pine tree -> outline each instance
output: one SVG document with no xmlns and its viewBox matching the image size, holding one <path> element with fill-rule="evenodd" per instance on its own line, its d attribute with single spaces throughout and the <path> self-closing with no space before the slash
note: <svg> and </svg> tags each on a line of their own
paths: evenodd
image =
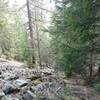
<svg viewBox="0 0 100 100">
<path fill-rule="evenodd" d="M 100 39 L 99 35 L 96 31 L 96 25 L 94 25 L 98 22 L 99 23 L 96 17 L 96 2 L 93 0 L 66 0 L 58 1 L 56 0 L 56 11 L 55 11 L 53 16 L 52 25 L 50 28 L 50 33 L 52 37 L 52 44 L 53 52 L 55 55 L 56 62 L 57 64 L 57 68 L 61 70 L 65 71 L 66 75 L 69 76 L 77 74 L 81 75 L 87 83 L 92 81 L 93 80 L 95 75 L 94 71 L 95 65 L 96 63 L 97 65 L 98 61 L 97 59 L 100 53 L 100 49 L 98 40 Z"/>
</svg>

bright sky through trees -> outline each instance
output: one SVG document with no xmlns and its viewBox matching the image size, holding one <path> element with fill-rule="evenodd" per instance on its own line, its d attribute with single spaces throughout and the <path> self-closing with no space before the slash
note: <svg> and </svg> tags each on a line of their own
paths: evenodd
<svg viewBox="0 0 100 100">
<path fill-rule="evenodd" d="M 14 4 L 16 1 L 18 5 L 22 5 L 26 3 L 26 0 L 8 0 L 10 1 L 10 5 Z"/>
<path fill-rule="evenodd" d="M 42 4 L 43 3 L 42 7 L 43 6 L 42 8 L 46 9 L 50 11 L 53 11 L 54 9 L 54 5 L 55 7 L 54 1 L 52 0 L 52 2 L 49 0 L 43 0 Z M 11 8 L 12 6 L 12 5 L 16 3 L 18 6 L 19 4 L 19 8 L 20 7 L 25 4 L 26 4 L 26 0 L 8 0 L 10 1 L 9 4 Z M 45 16 L 46 22 L 50 22 L 51 18 L 51 13 L 49 12 L 45 12 Z M 47 24 L 47 26 L 48 26 L 48 25 Z"/>
</svg>

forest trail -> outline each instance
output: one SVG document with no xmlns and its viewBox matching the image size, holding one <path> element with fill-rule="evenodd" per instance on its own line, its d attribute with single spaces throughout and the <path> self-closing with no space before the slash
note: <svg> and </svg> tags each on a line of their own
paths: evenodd
<svg viewBox="0 0 100 100">
<path fill-rule="evenodd" d="M 2 59 L 0 59 L 0 98 L 1 98 L 0 100 L 37 100 L 36 98 L 40 98 L 38 100 L 100 100 L 99 95 L 97 98 L 97 95 L 90 89 L 84 86 L 78 85 L 71 81 L 72 80 L 68 80 L 62 79 L 57 77 L 52 69 L 41 70 L 35 69 L 30 69 L 26 67 L 24 63 L 19 62 L 15 61 L 11 61 Z M 2 97 L 5 98 L 7 99 L 2 99 Z"/>
<path fill-rule="evenodd" d="M 20 67 L 24 65 L 26 65 L 22 62 L 21 62 L 13 60 L 8 60 L 1 58 L 0 59 L 0 66 L 7 66 L 5 65 L 12 66 Z"/>
</svg>

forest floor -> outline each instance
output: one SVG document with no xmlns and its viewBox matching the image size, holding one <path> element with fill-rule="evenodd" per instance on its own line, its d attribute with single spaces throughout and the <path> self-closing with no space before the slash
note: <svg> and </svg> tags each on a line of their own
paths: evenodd
<svg viewBox="0 0 100 100">
<path fill-rule="evenodd" d="M 100 100 L 100 96 L 99 93 L 95 92 L 94 89 L 93 89 L 89 87 L 80 85 L 81 84 L 77 84 L 76 79 L 66 79 L 59 76 L 55 73 L 53 69 L 47 69 L 49 68 L 41 69 L 35 69 L 37 68 L 31 69 L 27 68 L 27 66 L 23 63 L 15 61 L 11 61 L 3 59 L 0 59 L 0 100 Z"/>
</svg>

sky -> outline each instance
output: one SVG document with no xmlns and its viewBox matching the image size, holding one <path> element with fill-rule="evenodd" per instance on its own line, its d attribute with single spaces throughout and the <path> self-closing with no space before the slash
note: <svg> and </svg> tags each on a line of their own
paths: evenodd
<svg viewBox="0 0 100 100">
<path fill-rule="evenodd" d="M 26 2 L 26 0 L 9 0 L 10 2 L 10 6 L 12 6 L 15 2 L 20 6 L 25 4 Z M 50 0 L 43 0 L 44 3 L 46 8 L 49 9 L 51 9 L 51 7 L 54 8 L 54 2 L 51 2 L 50 4 Z"/>
<path fill-rule="evenodd" d="M 26 3 L 26 0 L 9 0 L 10 2 L 10 6 L 12 6 L 16 1 L 19 6 L 20 6 Z"/>
<path fill-rule="evenodd" d="M 43 0 L 43 5 L 44 3 L 43 8 L 50 10 L 51 11 L 55 10 L 54 9 L 54 2 L 50 2 L 50 0 Z M 14 3 L 15 5 L 15 1 L 19 7 L 20 7 L 25 4 L 26 4 L 26 0 L 9 0 L 10 2 L 9 4 L 11 8 Z M 51 19 L 51 13 L 45 13 L 45 19 L 48 23 Z"/>
</svg>

